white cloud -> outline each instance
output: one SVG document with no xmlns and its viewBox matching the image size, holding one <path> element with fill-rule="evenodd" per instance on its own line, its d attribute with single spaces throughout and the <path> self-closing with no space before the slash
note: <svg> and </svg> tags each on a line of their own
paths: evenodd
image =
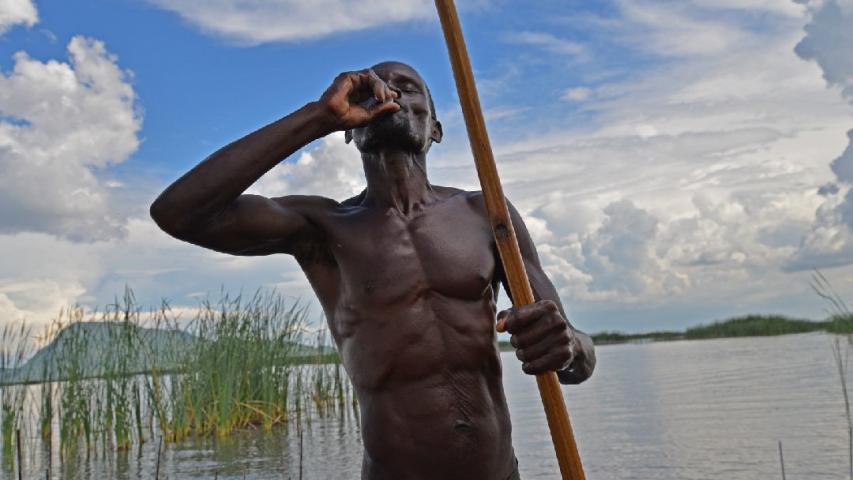
<svg viewBox="0 0 853 480">
<path fill-rule="evenodd" d="M 648 51 L 658 55 L 680 57 L 691 56 L 715 55 L 725 52 L 735 51 L 737 46 L 744 47 L 751 37 L 736 24 L 704 15 L 692 8 L 687 2 L 667 3 L 650 2 L 642 0 L 619 0 L 618 4 L 623 18 L 628 23 L 621 23 L 628 43 L 635 48 Z"/>
<path fill-rule="evenodd" d="M 805 27 L 806 35 L 796 47 L 796 53 L 804 59 L 816 61 L 822 69 L 825 80 L 831 85 L 842 87 L 844 95 L 853 99 L 853 56 L 850 49 L 853 44 L 853 1 L 847 0 L 825 0 L 811 4 L 812 19 Z"/>
<path fill-rule="evenodd" d="M 659 227 L 659 220 L 645 210 L 637 208 L 631 200 L 621 200 L 609 204 L 603 210 L 605 217 L 599 228 L 580 238 L 582 257 L 581 269 L 593 279 L 587 286 L 590 293 L 603 300 L 625 302 L 635 301 L 639 298 L 658 297 L 665 294 L 676 293 L 682 280 L 672 276 L 673 271 L 667 271 L 653 250 Z"/>
<path fill-rule="evenodd" d="M 831 162 L 831 168 L 837 179 L 842 182 L 853 183 L 853 128 L 847 132 L 847 134 L 849 141 L 847 148 L 842 153 L 842 154 Z"/>
<path fill-rule="evenodd" d="M 698 316 L 680 317 L 680 323 L 707 320 L 708 312 L 769 310 L 778 305 L 799 305 L 793 314 L 817 315 L 821 307 L 796 269 L 853 263 L 853 241 L 845 220 L 853 216 L 845 201 L 850 186 L 838 185 L 828 162 L 844 151 L 853 115 L 837 90 L 826 89 L 819 62 L 805 62 L 793 52 L 806 22 L 799 5 L 757 0 L 719 3 L 691 0 L 666 12 L 652 3 L 623 2 L 622 16 L 607 26 L 619 32 L 610 38 L 620 46 L 634 46 L 666 63 L 631 72 L 629 80 L 601 85 L 590 79 L 578 82 L 590 91 L 582 106 L 585 123 L 572 131 L 556 121 L 549 131 L 531 130 L 527 138 L 508 140 L 495 135 L 495 150 L 507 195 L 524 215 L 544 265 L 570 309 L 588 311 L 620 310 L 621 317 L 633 319 L 648 306 L 647 318 L 678 304 Z M 82 245 L 42 233 L 0 234 L 0 250 L 18 252 L 15 261 L 0 265 L 0 313 L 39 316 L 60 303 L 26 297 L 27 286 L 38 286 L 79 301 L 94 302 L 120 290 L 127 281 L 147 303 L 168 292 L 176 306 L 192 303 L 199 290 L 273 285 L 313 298 L 297 265 L 287 256 L 241 258 L 212 253 L 167 237 L 147 219 L 133 219 L 124 224 L 127 236 Z M 251 191 L 271 196 L 305 192 L 343 199 L 359 192 L 364 184 L 360 154 L 337 133 L 309 148 L 294 161 L 276 166 Z M 470 155 L 449 152 L 447 142 L 430 154 L 430 176 L 435 183 L 477 188 Z M 751 29 L 741 16 L 773 14 L 773 29 Z M 605 323 L 583 326 L 594 331 L 612 326 L 616 320 L 609 316 Z M 235 33 L 230 38 L 257 42 L 266 40 Z M 500 80 L 511 83 L 525 81 L 520 73 Z M 838 288 L 853 286 L 853 276 L 847 275 Z M 168 8 L 190 10 L 187 1 Z"/>
<path fill-rule="evenodd" d="M 579 57 L 585 54 L 586 50 L 583 44 L 567 39 L 558 37 L 552 34 L 545 32 L 524 31 L 522 32 L 517 32 L 507 35 L 507 41 L 514 43 L 535 46 L 545 49 L 546 51 L 560 55 L 575 57 Z"/>
<path fill-rule="evenodd" d="M 820 187 L 819 193 L 826 198 L 817 210 L 810 230 L 804 237 L 797 252 L 785 266 L 790 270 L 848 265 L 853 262 L 853 191 L 848 188 L 853 181 L 853 128 L 847 132 L 848 146 L 830 164 L 835 180 Z M 807 35 L 796 45 L 795 51 L 802 59 L 815 61 L 820 68 L 827 84 L 841 89 L 841 93 L 853 106 L 853 58 L 850 54 L 853 49 L 853 0 L 827 0 L 808 3 L 811 19 L 804 29 Z"/>
<path fill-rule="evenodd" d="M 341 0 L 314 0 L 309 2 L 296 0 L 148 0 L 153 4 L 161 8 L 172 11 L 203 30 L 235 41 L 253 44 L 281 41 L 290 42 L 324 37 L 336 33 L 357 31 L 401 22 L 431 20 L 435 17 L 433 2 L 425 0 L 368 0 L 356 2 Z"/>
<path fill-rule="evenodd" d="M 586 100 L 590 98 L 593 94 L 593 90 L 587 87 L 575 87 L 567 89 L 560 99 L 568 101 L 572 101 L 581 102 Z"/>
<path fill-rule="evenodd" d="M 583 100 L 583 127 L 567 131 L 563 126 L 513 142 L 496 142 L 495 149 L 506 191 L 530 224 L 544 264 L 567 304 L 589 312 L 641 304 L 660 309 L 682 303 L 704 312 L 711 308 L 769 310 L 796 297 L 800 314 L 809 314 L 808 305 L 815 303 L 804 279 L 789 271 L 801 242 L 825 197 L 817 193 L 833 177 L 827 163 L 843 149 L 853 113 L 835 91 L 826 89 L 819 67 L 801 60 L 793 51 L 806 21 L 801 6 L 756 1 L 744 6 L 689 2 L 676 6 L 620 1 L 621 18 L 607 23 L 608 39 L 663 59 L 665 63 L 632 73 L 622 84 L 606 77 L 607 84 L 584 83 L 587 90 L 566 91 Z M 824 240 L 837 253 L 828 255 L 837 263 L 840 259 L 836 227 Z M 436 175 L 447 179 L 457 172 L 445 157 Z M 755 28 L 750 19 L 763 18 L 764 12 L 774 15 L 769 28 Z M 843 218 L 844 211 L 834 210 L 835 218 Z M 823 195 L 831 195 L 832 188 L 823 188 Z"/>
<path fill-rule="evenodd" d="M 200 297 L 219 298 L 220 288 L 232 294 L 242 291 L 250 295 L 257 287 L 271 287 L 310 305 L 314 296 L 297 263 L 290 256 L 240 257 L 221 254 L 179 241 L 162 232 L 151 219 L 131 217 L 118 224 L 125 234 L 119 237 L 101 236 L 90 242 L 71 241 L 68 235 L 58 236 L 42 232 L 0 233 L 0 251 L 16 253 L 0 261 L 0 324 L 23 319 L 37 328 L 50 322 L 64 307 L 80 304 L 90 309 L 105 306 L 128 285 L 133 289 L 139 302 L 145 307 L 156 306 L 164 296 L 175 310 L 190 316 Z M 305 150 L 295 161 L 277 166 L 252 187 L 253 192 L 274 196 L 305 193 L 324 195 L 341 200 L 359 192 L 364 184 L 360 155 L 353 145 L 345 145 L 342 133 L 334 133 Z M 320 310 L 313 304 L 311 320 L 316 320 Z M 9 187 L 1 185 L 0 194 Z"/>
<path fill-rule="evenodd" d="M 717 10 L 734 10 L 764 12 L 772 13 L 792 17 L 798 17 L 802 15 L 802 7 L 791 1 L 783 0 L 689 0 L 689 3 L 701 8 Z"/>
<path fill-rule="evenodd" d="M 33 26 L 38 20 L 38 14 L 34 3 L 30 0 L 5 0 L 0 3 L 0 34 L 3 34 L 13 26 L 21 24 L 28 26 Z"/>
<path fill-rule="evenodd" d="M 74 242 L 42 233 L 0 234 L 0 251 L 16 253 L 0 261 L 0 326 L 9 321 L 24 319 L 37 328 L 50 322 L 62 308 L 78 304 L 90 310 L 103 307 L 122 294 L 126 285 L 132 288 L 139 303 L 145 309 L 157 306 L 164 297 L 178 311 L 190 311 L 202 296 L 217 300 L 221 289 L 232 294 L 243 292 L 249 295 L 260 286 L 282 286 L 281 292 L 307 301 L 314 297 L 295 260 L 283 255 L 264 257 L 235 257 L 207 250 L 171 238 L 157 227 L 150 218 L 133 218 L 127 219 L 125 236 L 91 243 Z"/>
<path fill-rule="evenodd" d="M 108 188 L 98 177 L 98 169 L 124 161 L 139 145 L 137 134 L 141 126 L 141 113 L 135 109 L 135 92 L 129 83 L 128 74 L 117 65 L 117 60 L 100 41 L 78 36 L 68 43 L 70 61 L 66 63 L 54 60 L 43 62 L 31 58 L 24 52 L 16 52 L 14 69 L 6 74 L 0 73 L 0 169 L 4 172 L 0 180 L 0 234 L 26 231 L 41 232 L 87 241 L 122 234 L 122 221 L 110 208 Z"/>
<path fill-rule="evenodd" d="M 360 193 L 365 186 L 362 162 L 360 154 L 353 144 L 345 144 L 343 132 L 336 132 L 323 138 L 315 148 L 306 150 L 294 161 L 283 162 L 272 169 L 250 188 L 249 192 L 272 197 L 294 194 L 320 195 L 341 201 Z"/>
</svg>

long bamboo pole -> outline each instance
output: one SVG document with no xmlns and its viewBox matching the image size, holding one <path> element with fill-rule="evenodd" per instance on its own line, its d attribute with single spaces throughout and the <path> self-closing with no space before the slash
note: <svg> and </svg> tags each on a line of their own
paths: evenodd
<svg viewBox="0 0 853 480">
<path fill-rule="evenodd" d="M 527 305 L 535 301 L 526 273 L 494 160 L 459 20 L 453 0 L 435 0 L 446 42 L 472 150 L 486 206 L 510 291 L 515 305 Z M 560 386 L 555 371 L 536 376 L 540 392 L 563 480 L 586 480 Z"/>
</svg>

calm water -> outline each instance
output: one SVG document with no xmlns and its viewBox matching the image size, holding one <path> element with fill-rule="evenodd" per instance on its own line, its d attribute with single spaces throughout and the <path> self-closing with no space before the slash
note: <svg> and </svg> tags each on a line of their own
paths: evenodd
<svg viewBox="0 0 853 480">
<path fill-rule="evenodd" d="M 589 480 L 631 479 L 680 480 L 706 479 L 745 480 L 781 478 L 777 442 L 782 440 L 788 480 L 847 479 L 847 434 L 843 398 L 831 351 L 832 337 L 824 333 L 792 336 L 608 346 L 598 348 L 598 365 L 595 377 L 583 385 L 564 389 Z M 316 479 L 357 479 L 361 460 L 359 427 L 355 417 L 342 420 L 315 420 L 303 429 L 301 437 L 293 429 L 266 434 L 247 432 L 222 441 L 205 440 L 163 447 L 160 478 L 179 479 L 300 479 Z M 505 386 L 514 425 L 513 437 L 523 479 L 559 479 L 558 470 L 534 379 L 523 374 L 513 353 L 504 353 Z M 117 479 L 154 478 L 157 442 L 149 442 L 143 449 L 89 460 L 78 471 L 54 472 L 54 478 Z M 34 471 L 25 478 L 46 478 L 38 451 L 28 453 L 24 467 Z"/>
</svg>

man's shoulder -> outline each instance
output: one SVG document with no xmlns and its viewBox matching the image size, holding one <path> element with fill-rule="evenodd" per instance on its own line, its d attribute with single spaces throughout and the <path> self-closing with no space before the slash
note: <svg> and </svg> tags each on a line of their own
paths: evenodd
<svg viewBox="0 0 853 480">
<path fill-rule="evenodd" d="M 439 186 L 433 185 L 433 188 L 443 196 L 445 202 L 459 202 L 454 205 L 460 207 L 467 207 L 468 211 L 473 213 L 480 217 L 487 218 L 488 216 L 482 191 L 478 190 L 465 190 L 460 188 L 454 187 Z"/>
<path fill-rule="evenodd" d="M 474 191 L 465 190 L 457 187 L 442 186 L 433 184 L 431 185 L 433 189 L 444 197 L 445 200 L 452 199 L 465 201 L 473 204 L 482 203 L 482 192 L 478 190 Z"/>
</svg>

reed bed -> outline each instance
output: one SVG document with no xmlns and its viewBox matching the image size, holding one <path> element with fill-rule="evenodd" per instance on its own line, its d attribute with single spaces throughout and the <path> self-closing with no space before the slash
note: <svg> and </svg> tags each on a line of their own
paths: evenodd
<svg viewBox="0 0 853 480">
<path fill-rule="evenodd" d="M 67 309 L 37 338 L 25 324 L 0 329 L 0 435 L 3 465 L 7 470 L 15 463 L 15 433 L 20 430 L 27 441 L 43 441 L 49 450 L 58 444 L 60 458 L 106 450 L 126 450 L 150 440 L 176 443 L 190 436 L 226 436 L 240 429 L 270 430 L 284 423 L 309 421 L 313 416 L 344 415 L 357 404 L 350 383 L 324 330 L 311 329 L 304 308 L 275 291 L 260 290 L 250 297 L 222 293 L 217 301 L 203 300 L 189 319 L 173 313 L 166 301 L 158 309 L 143 312 L 130 290 L 100 312 L 87 312 L 77 307 Z M 34 354 L 36 342 L 46 346 Z"/>
</svg>

